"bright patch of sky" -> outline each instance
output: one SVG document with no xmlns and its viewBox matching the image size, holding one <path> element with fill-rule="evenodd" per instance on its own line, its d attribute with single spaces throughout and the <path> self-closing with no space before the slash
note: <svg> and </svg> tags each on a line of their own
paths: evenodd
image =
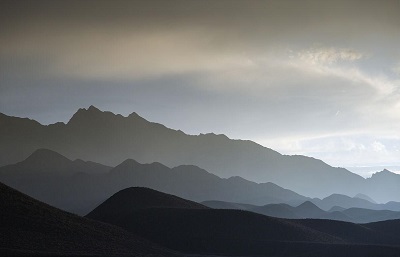
<svg viewBox="0 0 400 257">
<path fill-rule="evenodd" d="M 285 154 L 302 154 L 318 158 L 334 166 L 349 167 L 400 167 L 400 26 L 400 1 L 359 1 L 202 1 L 147 1 L 131 3 L 124 1 L 89 1 L 60 4 L 48 0 L 22 4 L 17 1 L 5 2 L 0 7 L 0 112 L 10 115 L 33 118 L 45 124 L 68 120 L 78 108 L 94 105 L 102 109 L 126 115 L 134 111 L 145 118 L 191 134 L 212 132 L 225 134 L 232 138 L 249 139 Z"/>
</svg>

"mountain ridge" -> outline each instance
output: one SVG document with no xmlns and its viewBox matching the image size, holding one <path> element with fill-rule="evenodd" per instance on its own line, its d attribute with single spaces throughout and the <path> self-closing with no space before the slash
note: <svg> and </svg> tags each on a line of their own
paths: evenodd
<svg viewBox="0 0 400 257">
<path fill-rule="evenodd" d="M 371 184 L 378 183 L 370 179 L 367 183 L 364 178 L 345 169 L 332 167 L 320 160 L 309 157 L 297 155 L 283 155 L 271 149 L 248 140 L 234 140 L 222 135 L 208 134 L 188 135 L 179 130 L 175 130 L 158 123 L 150 122 L 134 113 L 126 117 L 91 106 L 87 109 L 81 108 L 72 117 L 68 123 L 55 126 L 45 126 L 35 121 L 3 115 L 0 119 L 0 139 L 3 143 L 0 147 L 0 166 L 23 160 L 36 149 L 45 148 L 53 150 L 71 159 L 82 159 L 104 164 L 110 166 L 114 166 L 129 158 L 134 159 L 142 163 L 160 162 L 169 167 L 173 167 L 185 164 L 195 165 L 221 177 L 239 176 L 249 180 L 261 182 L 271 182 L 305 195 L 322 198 L 335 193 L 354 195 L 358 193 L 365 193 L 379 202 L 394 200 L 400 201 L 400 187 L 393 185 L 389 188 L 390 194 L 383 192 L 383 188 L 378 186 L 372 186 L 381 190 L 370 192 Z"/>
<path fill-rule="evenodd" d="M 135 186 L 148 187 L 164 192 L 177 195 L 181 197 L 197 201 L 214 200 L 220 200 L 231 201 L 236 200 L 259 204 L 287 202 L 292 203 L 300 203 L 308 199 L 308 198 L 272 183 L 256 183 L 240 178 L 224 179 L 194 165 L 186 165 L 170 168 L 160 163 L 142 164 L 132 159 L 126 160 L 114 168 L 104 167 L 105 172 L 87 173 L 93 169 L 93 162 L 78 162 L 78 167 L 75 162 L 63 157 L 61 164 L 50 162 L 52 166 L 48 166 L 44 170 L 42 165 L 35 166 L 26 161 L 33 159 L 29 157 L 25 161 L 12 165 L 0 167 L 0 181 L 9 185 L 42 201 L 62 209 L 81 214 L 85 214 L 109 196 L 122 189 Z M 34 152 L 31 156 L 42 156 Z M 46 157 L 41 162 L 46 162 Z"/>
<path fill-rule="evenodd" d="M 309 200 L 297 206 L 293 206 L 286 204 L 268 204 L 263 206 L 249 205 L 238 203 L 234 203 L 219 201 L 204 201 L 203 204 L 211 208 L 220 209 L 228 209 L 245 210 L 273 217 L 291 219 L 323 219 L 343 221 L 361 224 L 362 223 L 376 222 L 380 221 L 400 219 L 400 208 L 396 211 L 385 209 L 369 209 L 356 207 L 346 208 L 335 206 L 327 211 L 320 208 L 314 203 Z"/>
</svg>

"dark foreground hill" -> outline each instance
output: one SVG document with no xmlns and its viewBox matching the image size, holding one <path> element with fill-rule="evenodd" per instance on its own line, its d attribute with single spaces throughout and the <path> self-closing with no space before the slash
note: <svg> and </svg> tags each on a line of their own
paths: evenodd
<svg viewBox="0 0 400 257">
<path fill-rule="evenodd" d="M 173 195 L 168 195 L 152 189 L 139 187 L 132 187 L 119 191 L 104 202 L 89 214 L 88 217 L 93 217 L 105 219 L 106 217 L 113 216 L 116 210 L 122 213 L 129 213 L 138 209 L 155 208 L 173 208 L 196 209 L 208 209 L 208 207 L 195 202 L 183 199 Z"/>
<path fill-rule="evenodd" d="M 246 179 L 259 182 L 272 182 L 301 194 L 313 197 L 324 197 L 334 193 L 340 193 L 348 195 L 363 193 L 380 202 L 395 200 L 400 201 L 399 180 L 387 179 L 388 175 L 376 176 L 367 181 L 361 177 L 343 168 L 334 168 L 319 160 L 304 156 L 293 156 L 283 155 L 273 150 L 247 140 L 233 140 L 223 135 L 210 134 L 188 135 L 179 130 L 170 129 L 160 124 L 149 122 L 135 113 L 125 117 L 108 112 L 104 112 L 92 106 L 87 109 L 79 109 L 72 117 L 67 124 L 58 123 L 45 126 L 33 120 L 7 116 L 0 113 L 0 166 L 15 163 L 24 159 L 37 149 L 44 148 L 54 150 L 71 159 L 79 158 L 96 162 L 111 166 L 115 166 L 127 159 L 131 158 L 143 163 L 160 162 L 170 167 L 174 167 L 183 164 L 195 165 L 222 177 L 240 176 Z M 388 180 L 393 181 L 382 186 L 383 182 Z"/>
<path fill-rule="evenodd" d="M 175 254 L 158 246 L 117 227 L 77 216 L 60 210 L 38 201 L 11 188 L 0 183 L 0 256 L 19 255 L 33 256 L 38 255 L 55 256 L 53 255 L 72 256 L 146 256 L 150 255 L 155 256 L 175 256 Z"/>
<path fill-rule="evenodd" d="M 169 248 L 193 254 L 254 255 L 279 256 L 397 256 L 400 251 L 399 244 L 399 233 L 394 231 L 386 231 L 384 224 L 368 227 L 346 222 L 323 220 L 289 220 L 270 217 L 246 211 L 236 210 L 181 208 L 165 208 L 151 204 L 142 208 L 138 205 L 127 210 L 124 206 L 117 207 L 121 200 L 118 193 L 90 213 L 87 217 L 119 226 Z M 124 192 L 132 192 L 132 197 L 139 197 L 134 188 Z M 171 195 L 162 194 L 166 201 L 170 201 Z M 147 198 L 146 192 L 142 191 L 141 198 Z M 106 206 L 112 206 L 112 210 L 107 210 Z M 122 198 L 128 198 L 125 193 Z"/>
<path fill-rule="evenodd" d="M 16 164 L 0 167 L 0 181 L 37 199 L 59 208 L 79 214 L 86 214 L 111 195 L 125 188 L 136 186 L 147 187 L 196 201 L 213 200 L 231 201 L 236 200 L 249 203 L 261 204 L 274 203 L 284 203 L 299 204 L 309 199 L 292 191 L 280 187 L 272 183 L 255 183 L 239 177 L 234 177 L 226 179 L 221 178 L 195 166 L 187 165 L 179 166 L 171 169 L 159 163 L 141 164 L 131 159 L 126 160 L 116 167 L 111 169 L 107 173 L 107 167 L 99 165 L 104 172 L 95 173 L 91 170 L 95 163 L 72 161 L 54 151 L 39 149 L 25 160 Z"/>
</svg>

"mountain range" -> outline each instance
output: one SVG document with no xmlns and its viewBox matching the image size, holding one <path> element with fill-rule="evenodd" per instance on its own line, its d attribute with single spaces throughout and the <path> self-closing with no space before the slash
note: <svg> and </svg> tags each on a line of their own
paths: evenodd
<svg viewBox="0 0 400 257">
<path fill-rule="evenodd" d="M 211 208 L 218 209 L 234 209 L 245 210 L 273 217 L 292 219 L 323 219 L 345 221 L 355 223 L 365 223 L 389 220 L 400 219 L 400 208 L 396 211 L 384 209 L 379 210 L 353 207 L 347 209 L 336 205 L 328 211 L 324 211 L 311 201 L 307 201 L 297 206 L 293 206 L 286 204 L 269 204 L 262 206 L 224 202 L 220 201 L 205 201 L 201 203 Z M 378 207 L 385 208 L 382 205 Z M 340 201 L 336 204 L 340 205 Z"/>
<path fill-rule="evenodd" d="M 66 124 L 60 122 L 49 125 L 43 125 L 33 120 L 0 114 L 0 166 L 11 164 L 24 160 L 34 151 L 41 148 L 51 149 L 71 159 L 79 159 L 88 160 L 108 166 L 115 166 L 128 159 L 133 159 L 142 163 L 160 162 L 169 167 L 173 167 L 184 164 L 195 165 L 224 178 L 238 176 L 248 180 L 262 182 L 272 182 L 303 195 L 322 198 L 335 193 L 353 195 L 360 193 L 368 195 L 378 202 L 400 201 L 400 176 L 385 170 L 366 179 L 343 168 L 334 168 L 319 160 L 304 156 L 293 156 L 283 155 L 275 151 L 248 140 L 234 140 L 222 135 L 208 134 L 188 135 L 181 131 L 168 128 L 163 125 L 147 121 L 134 112 L 127 117 L 102 111 L 91 105 L 88 109 L 79 109 Z"/>
<path fill-rule="evenodd" d="M 189 254 L 212 255 L 234 255 L 247 256 L 252 255 L 275 256 L 397 256 L 400 250 L 398 230 L 400 226 L 399 220 L 359 225 L 347 222 L 309 219 L 303 220 L 289 220 L 270 217 L 246 211 L 234 210 L 226 210 L 206 208 L 196 203 L 189 204 L 188 200 L 182 199 L 175 196 L 161 193 L 150 189 L 136 188 L 128 188 L 113 195 L 85 217 L 119 226 L 129 231 L 168 248 Z M 306 212 L 311 202 L 306 202 L 300 209 Z M 136 198 L 146 199 L 146 205 L 140 200 Z"/>
<path fill-rule="evenodd" d="M 68 211 L 80 214 L 87 213 L 111 195 L 125 188 L 135 186 L 148 187 L 196 201 L 214 200 L 229 201 L 239 201 L 252 204 L 283 203 L 298 204 L 310 199 L 271 183 L 255 183 L 239 177 L 221 178 L 195 166 L 189 165 L 183 165 L 173 168 L 169 168 L 159 163 L 141 164 L 131 159 L 126 160 L 114 168 L 90 162 L 73 161 L 53 151 L 45 149 L 38 149 L 25 160 L 12 165 L 8 165 L 0 168 L 0 181 L 46 203 Z M 92 172 L 93 166 L 99 167 L 100 172 Z"/>
<path fill-rule="evenodd" d="M 0 183 L 0 205 L 1 209 L 0 230 L 0 255 L 5 256 L 159 256 L 169 257 L 180 256 L 255 256 L 307 256 L 311 257 L 324 256 L 364 256 L 398 256 L 400 249 L 398 232 L 400 228 L 399 220 L 356 225 L 352 223 L 327 220 L 289 220 L 270 217 L 246 211 L 210 209 L 200 204 L 172 195 L 146 188 L 128 188 L 117 192 L 86 216 L 82 217 L 65 212 L 34 199 Z"/>
</svg>

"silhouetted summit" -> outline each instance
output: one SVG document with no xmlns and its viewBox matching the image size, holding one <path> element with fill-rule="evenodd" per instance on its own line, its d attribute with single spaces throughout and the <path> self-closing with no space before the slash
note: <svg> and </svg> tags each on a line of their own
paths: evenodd
<svg viewBox="0 0 400 257">
<path fill-rule="evenodd" d="M 297 216 L 298 215 L 300 215 L 300 217 L 317 218 L 322 216 L 325 212 L 310 201 L 307 201 L 303 203 L 295 208 Z"/>
<path fill-rule="evenodd" d="M 181 198 L 173 195 L 162 193 L 152 189 L 140 187 L 132 187 L 120 191 L 116 193 L 87 215 L 90 218 L 103 219 L 121 213 L 130 213 L 136 210 L 150 208 L 179 208 L 202 209 L 207 209 L 207 207 L 198 203 Z"/>
<path fill-rule="evenodd" d="M 132 159 L 128 159 L 122 162 L 122 163 L 118 165 L 113 169 L 114 171 L 115 172 L 119 170 L 131 170 L 143 165 L 138 162 Z"/>
<path fill-rule="evenodd" d="M 46 149 L 38 149 L 27 158 L 27 159 L 20 163 L 21 164 L 25 165 L 25 166 L 37 169 L 47 169 L 52 168 L 56 169 L 71 164 L 71 160 L 58 153 L 57 152 Z"/>
</svg>

